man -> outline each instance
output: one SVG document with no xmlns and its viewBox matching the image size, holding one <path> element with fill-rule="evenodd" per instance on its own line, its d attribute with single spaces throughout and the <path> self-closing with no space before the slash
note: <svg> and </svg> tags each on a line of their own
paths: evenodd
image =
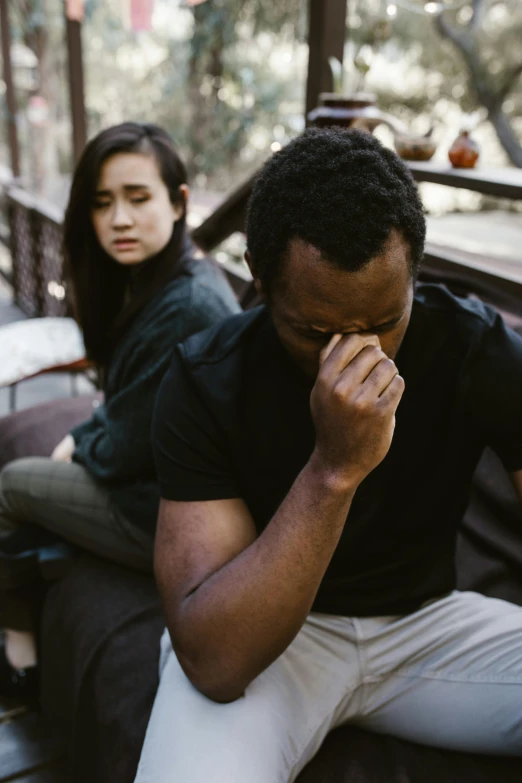
<svg viewBox="0 0 522 783">
<path fill-rule="evenodd" d="M 522 498 L 522 342 L 489 306 L 456 298 L 440 286 L 414 286 L 425 237 L 423 209 L 410 174 L 400 160 L 367 133 L 311 129 L 268 161 L 254 187 L 247 223 L 247 261 L 266 306 L 232 318 L 180 345 L 157 401 L 154 441 L 162 499 L 156 546 L 156 573 L 169 627 L 162 641 L 160 684 L 137 776 L 138 783 L 286 783 L 294 780 L 331 728 L 345 722 L 427 744 L 468 751 L 522 755 L 522 609 L 506 602 L 455 591 L 454 556 L 457 527 L 466 506 L 470 480 L 485 445 L 497 451 Z"/>
</svg>

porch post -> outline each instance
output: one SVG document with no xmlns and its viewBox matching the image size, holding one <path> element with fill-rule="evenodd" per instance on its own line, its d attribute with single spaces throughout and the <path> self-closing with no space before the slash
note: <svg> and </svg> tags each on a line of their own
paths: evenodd
<svg viewBox="0 0 522 783">
<path fill-rule="evenodd" d="M 69 18 L 67 12 L 67 0 L 64 1 L 65 13 L 66 35 L 68 55 L 68 75 L 70 98 L 70 107 L 72 123 L 74 164 L 77 162 L 85 146 L 87 138 L 84 93 L 83 51 L 82 47 L 81 22 Z"/>
<path fill-rule="evenodd" d="M 309 0 L 309 59 L 306 98 L 305 116 L 317 106 L 319 94 L 323 92 L 331 92 L 333 88 L 333 79 L 328 61 L 329 57 L 336 57 L 342 64 L 346 30 L 346 20 L 348 0 Z"/>
<path fill-rule="evenodd" d="M 8 4 L 8 0 L 0 0 L 1 45 L 3 62 L 3 77 L 6 88 L 7 118 L 8 141 L 9 145 L 12 172 L 14 177 L 20 176 L 20 158 L 16 119 L 17 112 L 16 99 L 13 82 L 11 58 L 11 39 L 9 21 Z"/>
</svg>

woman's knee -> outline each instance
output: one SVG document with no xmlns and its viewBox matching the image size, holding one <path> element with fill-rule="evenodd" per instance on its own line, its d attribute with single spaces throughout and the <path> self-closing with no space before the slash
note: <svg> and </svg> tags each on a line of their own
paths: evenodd
<svg viewBox="0 0 522 783">
<path fill-rule="evenodd" d="M 21 504 L 23 505 L 26 500 L 34 495 L 35 483 L 34 479 L 38 474 L 38 463 L 44 458 L 22 458 L 13 461 L 7 464 L 0 473 L 0 515 L 10 511 L 16 514 Z"/>
<path fill-rule="evenodd" d="M 20 472 L 17 463 L 21 460 L 17 460 L 7 464 L 0 473 L 0 535 L 12 532 L 16 525 L 16 512 L 18 496 L 18 492 L 20 484 Z"/>
<path fill-rule="evenodd" d="M 33 463 L 33 459 L 29 458 L 22 458 L 13 461 L 7 464 L 0 473 L 0 491 L 7 496 L 13 493 L 20 492 L 27 483 L 27 479 L 30 472 L 31 463 Z"/>
</svg>

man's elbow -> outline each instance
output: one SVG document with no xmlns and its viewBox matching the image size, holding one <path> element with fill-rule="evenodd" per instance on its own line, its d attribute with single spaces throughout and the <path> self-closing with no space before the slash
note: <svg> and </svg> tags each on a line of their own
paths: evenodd
<svg viewBox="0 0 522 783">
<path fill-rule="evenodd" d="M 200 687 L 195 683 L 195 687 L 207 698 L 215 703 L 224 704 L 232 703 L 240 698 L 244 695 L 245 688 L 233 683 L 233 684 L 221 682 L 201 682 Z"/>
<path fill-rule="evenodd" d="M 178 652 L 178 660 L 187 678 L 196 689 L 211 701 L 223 704 L 230 703 L 242 697 L 249 682 L 229 670 L 225 672 L 222 667 L 213 662 L 200 660 L 196 662 Z"/>
</svg>

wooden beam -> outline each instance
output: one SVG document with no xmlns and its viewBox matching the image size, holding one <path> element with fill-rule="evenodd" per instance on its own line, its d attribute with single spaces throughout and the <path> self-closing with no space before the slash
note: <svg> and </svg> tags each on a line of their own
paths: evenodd
<svg viewBox="0 0 522 783">
<path fill-rule="evenodd" d="M 65 13 L 66 35 L 68 54 L 68 71 L 73 140 L 73 150 L 74 164 L 79 160 L 85 146 L 87 137 L 84 92 L 83 54 L 80 22 L 70 20 Z"/>
<path fill-rule="evenodd" d="M 348 0 L 309 0 L 309 61 L 306 94 L 306 103 L 305 116 L 318 105 L 318 100 L 320 92 L 331 92 L 333 88 L 333 81 L 329 61 L 329 57 L 336 57 L 342 64 L 346 31 L 346 17 Z"/>
<path fill-rule="evenodd" d="M 28 775 L 57 763 L 64 755 L 63 742 L 61 738 L 51 730 L 47 722 L 37 713 L 32 712 L 17 715 L 15 719 L 0 723 L 0 783 L 19 779 L 23 774 Z"/>
<path fill-rule="evenodd" d="M 14 177 L 20 177 L 20 159 L 16 120 L 17 108 L 12 75 L 11 52 L 11 40 L 8 7 L 8 0 L 0 0 L 1 43 L 3 63 L 3 77 L 6 89 L 7 118 L 8 141 L 10 150 L 11 166 Z"/>
<path fill-rule="evenodd" d="M 425 163 L 407 162 L 415 180 L 419 182 L 429 182 L 459 188 L 464 188 L 476 192 L 501 198 L 516 199 L 522 199 L 522 169 L 516 168 L 507 168 L 499 169 L 478 167 L 473 169 L 452 168 L 449 164 L 445 166 L 429 162 Z"/>
<path fill-rule="evenodd" d="M 419 276 L 421 280 L 446 283 L 456 293 L 463 296 L 470 292 L 474 293 L 501 310 L 522 318 L 522 281 L 507 277 L 505 271 L 495 269 L 495 260 L 491 260 L 490 266 L 487 270 L 470 260 L 464 261 L 458 251 L 427 242 Z"/>
<path fill-rule="evenodd" d="M 203 222 L 203 223 L 192 231 L 192 237 L 198 246 L 205 251 L 210 251 L 236 231 L 241 232 L 245 230 L 246 211 L 249 198 L 252 190 L 256 175 L 253 175 L 236 188 Z"/>
</svg>

